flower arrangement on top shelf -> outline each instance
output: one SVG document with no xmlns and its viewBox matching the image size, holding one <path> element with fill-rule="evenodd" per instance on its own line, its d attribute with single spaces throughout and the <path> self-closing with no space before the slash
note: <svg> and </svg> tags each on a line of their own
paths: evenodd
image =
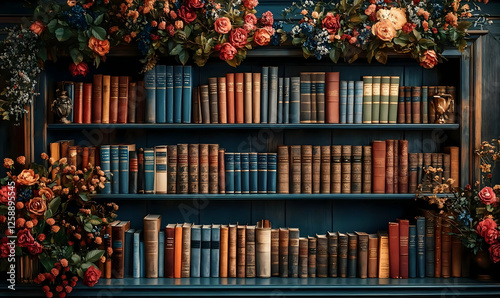
<svg viewBox="0 0 500 298">
<path fill-rule="evenodd" d="M 480 251 L 488 251 L 491 259 L 495 263 L 500 262 L 500 230 L 498 226 L 500 218 L 500 185 L 495 185 L 491 188 L 492 183 L 494 164 L 500 160 L 500 140 L 494 139 L 490 142 L 482 142 L 480 148 L 476 149 L 475 153 L 481 160 L 480 168 L 482 175 L 481 182 L 477 181 L 474 186 L 466 185 L 464 189 L 452 187 L 454 181 L 449 179 L 443 183 L 436 174 L 443 170 L 430 167 L 426 170 L 427 174 L 427 181 L 419 186 L 418 197 L 426 200 L 429 204 L 437 206 L 441 213 L 446 216 L 442 219 L 448 221 L 454 229 L 454 235 L 458 236 L 461 240 L 463 245 L 476 254 Z M 450 194 L 444 197 L 430 196 L 424 195 L 424 191 L 430 189 L 434 194 L 443 193 Z"/>
<path fill-rule="evenodd" d="M 364 1 L 360 0 L 345 0 L 325 2 L 319 1 L 306 0 L 283 10 L 283 16 L 295 25 L 291 31 L 292 43 L 302 47 L 304 57 L 315 56 L 318 60 L 327 55 L 335 64 L 341 57 L 350 63 L 356 60 L 360 54 L 365 53 L 369 63 L 374 58 L 381 63 L 386 63 L 389 51 L 401 53 L 408 53 L 419 62 L 422 67 L 432 68 L 445 57 L 441 55 L 446 45 L 451 45 L 463 51 L 467 45 L 465 38 L 467 29 L 471 26 L 471 22 L 466 21 L 472 17 L 474 3 L 460 3 L 460 0 L 447 0 L 443 1 L 431 0 L 427 1 L 413 0 L 409 1 L 377 0 Z M 478 15 L 475 25 L 481 25 L 487 21 Z M 300 16 L 298 24 L 290 18 Z"/>
<path fill-rule="evenodd" d="M 92 286 L 99 280 L 101 273 L 99 268 L 112 253 L 110 249 L 106 252 L 102 249 L 105 228 L 116 218 L 117 205 L 113 203 L 100 204 L 90 199 L 88 195 L 103 187 L 108 178 L 99 167 L 80 170 L 67 164 L 67 159 L 54 160 L 43 153 L 42 158 L 51 165 L 47 167 L 33 163 L 27 166 L 24 156 L 16 158 L 17 164 L 10 158 L 4 159 L 4 166 L 7 170 L 7 176 L 0 180 L 0 232 L 2 236 L 0 246 L 0 267 L 2 272 L 8 272 L 17 258 L 17 273 L 21 272 L 20 277 L 21 281 L 30 281 L 42 285 L 47 298 L 56 295 L 62 297 L 71 292 L 79 278 L 83 279 L 83 285 Z M 17 235 L 17 241 L 13 242 L 8 236 Z M 11 277 L 11 284 L 17 279 Z M 37 268 L 40 263 L 44 268 Z"/>
</svg>

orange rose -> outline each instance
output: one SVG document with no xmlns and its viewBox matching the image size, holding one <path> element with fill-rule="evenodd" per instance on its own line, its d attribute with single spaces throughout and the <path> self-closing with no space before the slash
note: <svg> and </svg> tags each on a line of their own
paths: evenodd
<svg viewBox="0 0 500 298">
<path fill-rule="evenodd" d="M 45 199 L 48 201 L 52 200 L 54 198 L 54 194 L 52 190 L 48 187 L 44 187 L 39 190 L 39 196 L 42 197 L 45 195 Z"/>
<path fill-rule="evenodd" d="M 54 225 L 55 224 L 55 220 L 52 218 L 50 218 L 46 220 L 46 223 L 49 225 Z"/>
<path fill-rule="evenodd" d="M 166 28 L 166 23 L 165 21 L 161 21 L 158 26 L 158 29 L 163 30 Z"/>
<path fill-rule="evenodd" d="M 424 52 L 424 55 L 420 57 L 420 65 L 424 67 L 425 68 L 433 68 L 438 62 L 437 55 L 435 51 L 433 50 L 426 50 L 428 51 Z"/>
<path fill-rule="evenodd" d="M 21 156 L 17 157 L 16 161 L 20 164 L 23 165 L 25 165 L 26 159 L 24 156 Z"/>
<path fill-rule="evenodd" d="M 392 22 L 388 20 L 382 20 L 373 25 L 372 30 L 372 34 L 384 41 L 391 41 L 394 37 L 396 33 L 396 30 Z"/>
<path fill-rule="evenodd" d="M 6 168 L 10 168 L 14 163 L 14 161 L 13 160 L 9 158 L 5 158 L 4 161 L 4 165 L 2 165 Z"/>
<path fill-rule="evenodd" d="M 257 29 L 254 35 L 254 39 L 255 43 L 261 46 L 265 46 L 265 45 L 269 44 L 270 40 L 271 40 L 271 36 L 269 32 L 269 31 L 264 28 Z"/>
<path fill-rule="evenodd" d="M 44 199 L 40 197 L 35 197 L 32 199 L 27 203 L 26 202 L 26 207 L 29 212 L 35 215 L 43 215 L 47 209 L 47 207 L 46 203 Z"/>
<path fill-rule="evenodd" d="M 108 33 L 109 31 L 109 34 L 112 34 L 118 31 L 119 30 L 118 26 L 113 26 L 109 29 Z"/>
<path fill-rule="evenodd" d="M 228 17 L 221 17 L 216 20 L 214 24 L 215 31 L 221 34 L 226 34 L 232 29 L 231 22 Z"/>
<path fill-rule="evenodd" d="M 56 225 L 52 226 L 51 230 L 55 233 L 58 233 L 60 229 L 60 227 Z"/>
<path fill-rule="evenodd" d="M 30 186 L 35 184 L 39 179 L 39 175 L 34 173 L 35 172 L 31 169 L 27 170 L 28 169 L 24 169 L 17 177 L 17 182 L 23 185 L 27 185 Z"/>
<path fill-rule="evenodd" d="M 67 5 L 70 7 L 72 7 L 76 5 L 77 1 L 75 0 L 67 0 Z"/>
<path fill-rule="evenodd" d="M 425 32 L 427 32 L 429 28 L 428 23 L 428 22 L 424 20 L 422 23 L 423 28 Z"/>
<path fill-rule="evenodd" d="M 445 19 L 447 23 L 453 27 L 456 27 L 458 24 L 457 20 L 457 16 L 454 13 L 450 12 L 446 15 Z"/>
<path fill-rule="evenodd" d="M 109 40 L 106 40 L 102 41 L 94 37 L 91 37 L 89 40 L 89 45 L 88 43 L 89 48 L 99 55 L 102 56 L 104 56 L 109 52 L 110 44 Z"/>
<path fill-rule="evenodd" d="M 44 31 L 45 27 L 42 22 L 38 21 L 36 21 L 30 26 L 30 30 L 34 33 L 38 35 L 42 35 L 40 34 Z"/>
</svg>

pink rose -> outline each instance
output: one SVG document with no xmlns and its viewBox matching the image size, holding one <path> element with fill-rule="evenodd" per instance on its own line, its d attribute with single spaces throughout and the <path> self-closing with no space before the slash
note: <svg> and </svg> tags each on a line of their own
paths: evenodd
<svg viewBox="0 0 500 298">
<path fill-rule="evenodd" d="M 274 22 L 273 18 L 273 14 L 269 11 L 268 11 L 264 13 L 263 13 L 261 18 L 260 21 L 264 26 L 272 26 L 273 22 Z"/>
<path fill-rule="evenodd" d="M 254 25 L 257 24 L 257 17 L 253 14 L 247 14 L 244 19 L 245 23 Z"/>
<path fill-rule="evenodd" d="M 247 32 L 242 28 L 239 28 L 231 30 L 229 40 L 232 45 L 237 48 L 244 48 L 247 43 Z"/>
<path fill-rule="evenodd" d="M 370 4 L 368 8 L 365 10 L 365 14 L 369 16 L 369 15 L 373 14 L 376 10 L 376 5 L 374 4 Z"/>
<path fill-rule="evenodd" d="M 498 229 L 491 229 L 487 231 L 486 230 L 485 236 L 485 240 L 488 244 L 492 244 L 496 243 L 499 236 L 499 232 Z"/>
<path fill-rule="evenodd" d="M 436 64 L 437 66 L 438 61 L 436 52 L 433 50 L 426 50 L 428 51 L 424 52 L 424 55 L 420 57 L 420 65 L 424 67 L 425 68 L 433 68 Z"/>
<path fill-rule="evenodd" d="M 482 203 L 486 205 L 491 205 L 492 203 L 495 207 L 498 203 L 499 199 L 496 195 L 494 191 L 491 187 L 484 187 L 478 194 Z"/>
<path fill-rule="evenodd" d="M 220 34 L 228 34 L 232 27 L 231 22 L 228 17 L 221 17 L 217 19 L 214 24 L 215 31 Z"/>
<path fill-rule="evenodd" d="M 179 18 L 181 18 L 184 22 L 188 24 L 192 22 L 196 19 L 197 16 L 195 12 L 187 7 L 188 6 L 181 6 L 178 13 Z"/>
<path fill-rule="evenodd" d="M 336 34 L 340 27 L 340 16 L 338 15 L 334 16 L 333 13 L 329 12 L 323 20 L 322 22 L 323 28 L 326 28 L 330 34 Z"/>
<path fill-rule="evenodd" d="M 7 237 L 3 237 L 0 244 L 0 258 L 7 258 L 10 252 L 10 249 L 7 243 L 8 241 Z"/>
<path fill-rule="evenodd" d="M 234 58 L 237 53 L 237 49 L 230 43 L 226 42 L 221 46 L 220 53 L 220 59 L 226 61 L 234 59 Z"/>
<path fill-rule="evenodd" d="M 476 233 L 480 235 L 481 237 L 486 238 L 488 231 L 493 229 L 497 229 L 497 225 L 496 222 L 491 218 L 489 217 L 479 222 L 476 227 Z"/>
<path fill-rule="evenodd" d="M 500 243 L 496 243 L 492 245 L 491 245 L 489 249 L 490 257 L 493 262 L 496 263 L 500 261 Z"/>
<path fill-rule="evenodd" d="M 204 4 L 202 1 L 198 0 L 188 0 L 187 5 L 188 7 L 192 9 L 201 8 L 205 5 Z"/>
<path fill-rule="evenodd" d="M 254 25 L 249 23 L 245 23 L 243 26 L 243 27 L 247 33 L 248 33 L 257 29 L 258 28 Z"/>
<path fill-rule="evenodd" d="M 34 243 L 34 239 L 29 230 L 30 229 L 22 229 L 17 233 L 17 237 L 18 245 L 21 247 L 26 247 L 30 246 Z"/>
<path fill-rule="evenodd" d="M 256 0 L 243 0 L 243 3 L 246 8 L 251 9 L 253 9 L 260 3 Z"/>
</svg>

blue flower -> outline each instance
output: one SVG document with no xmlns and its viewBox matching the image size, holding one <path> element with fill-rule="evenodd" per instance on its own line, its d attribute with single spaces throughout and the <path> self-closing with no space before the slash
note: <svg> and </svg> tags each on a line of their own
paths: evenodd
<svg viewBox="0 0 500 298">
<path fill-rule="evenodd" d="M 20 188 L 19 190 L 18 188 L 17 201 L 24 202 L 28 201 L 33 197 L 33 193 L 32 189 L 28 188 Z"/>
<path fill-rule="evenodd" d="M 148 53 L 150 42 L 150 35 L 151 27 L 148 23 L 148 25 L 144 27 L 144 28 L 137 36 L 138 48 L 142 55 L 146 55 Z"/>
<path fill-rule="evenodd" d="M 65 10 L 62 14 L 66 21 L 70 26 L 80 30 L 84 30 L 88 29 L 88 25 L 85 17 L 86 13 L 85 9 L 81 6 L 79 5 L 75 5 L 70 9 L 66 11 Z"/>
<path fill-rule="evenodd" d="M 307 34 L 305 35 L 309 35 L 311 34 L 313 30 L 313 26 L 311 24 L 304 22 L 299 25 L 299 27 L 302 33 Z"/>
<path fill-rule="evenodd" d="M 472 219 L 471 215 L 464 210 L 459 214 L 458 215 L 458 221 L 462 223 L 463 225 L 468 226 L 472 223 L 473 219 Z"/>
</svg>

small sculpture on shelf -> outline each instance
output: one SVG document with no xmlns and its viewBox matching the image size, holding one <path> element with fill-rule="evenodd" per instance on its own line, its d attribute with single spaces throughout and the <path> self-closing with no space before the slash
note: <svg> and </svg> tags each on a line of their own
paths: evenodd
<svg viewBox="0 0 500 298">
<path fill-rule="evenodd" d="M 56 114 L 60 119 L 60 122 L 65 123 L 72 123 L 67 118 L 71 115 L 72 105 L 71 99 L 67 96 L 67 91 L 63 90 L 62 91 L 58 89 L 56 91 L 58 95 L 56 99 L 52 102 L 51 108 L 52 112 Z"/>
<path fill-rule="evenodd" d="M 452 95 L 448 94 L 440 94 L 442 95 L 437 95 L 433 97 L 433 103 L 435 108 L 436 118 L 435 123 L 438 124 L 449 123 L 448 119 L 450 118 L 450 115 L 454 113 L 454 101 Z"/>
</svg>

